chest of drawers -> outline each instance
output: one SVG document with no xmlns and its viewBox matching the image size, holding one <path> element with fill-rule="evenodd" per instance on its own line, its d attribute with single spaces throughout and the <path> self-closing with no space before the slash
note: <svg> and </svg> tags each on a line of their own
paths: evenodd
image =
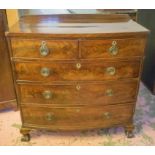
<svg viewBox="0 0 155 155">
<path fill-rule="evenodd" d="M 123 126 L 128 137 L 133 137 L 133 118 L 139 86 L 140 76 L 142 68 L 145 47 L 148 30 L 133 21 L 126 15 L 53 15 L 49 16 L 30 16 L 22 18 L 7 34 L 8 41 L 10 48 L 10 56 L 12 63 L 12 67 L 14 75 L 14 81 L 20 109 L 21 113 L 22 123 L 21 133 L 23 134 L 22 140 L 27 142 L 30 138 L 29 133 L 31 129 L 44 129 L 60 131 L 84 130 L 116 126 Z"/>
</svg>

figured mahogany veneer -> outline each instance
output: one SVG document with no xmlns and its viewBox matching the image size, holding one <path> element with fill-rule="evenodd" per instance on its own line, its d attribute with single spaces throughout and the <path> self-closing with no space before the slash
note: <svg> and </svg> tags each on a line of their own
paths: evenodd
<svg viewBox="0 0 155 155">
<path fill-rule="evenodd" d="M 90 106 L 85 107 L 81 106 L 76 107 L 55 107 L 47 106 L 49 107 L 37 106 L 38 107 L 31 106 L 31 107 L 24 105 L 22 106 L 23 120 L 23 124 L 24 126 L 37 127 L 35 126 L 42 128 L 60 130 L 83 130 L 85 126 L 85 130 L 94 128 L 109 127 L 110 127 L 112 123 L 113 125 L 124 124 L 124 125 L 128 123 L 132 117 L 133 110 L 133 106 L 132 104 L 130 105 L 119 105 L 99 106 Z"/>
<path fill-rule="evenodd" d="M 19 87 L 21 94 L 21 103 L 24 104 L 45 104 L 55 105 L 54 104 L 61 106 L 62 104 L 63 106 L 74 105 L 78 104 L 83 105 L 87 104 L 92 105 L 104 105 L 120 103 L 132 102 L 136 100 L 137 80 L 133 80 L 131 81 L 118 81 L 117 83 L 114 81 L 94 83 L 95 82 L 79 83 L 81 82 L 75 83 L 46 85 L 42 85 L 34 84 L 36 85 L 28 84 L 20 84 Z M 51 95 L 49 98 L 44 97 L 44 92 L 49 91 Z"/>
<path fill-rule="evenodd" d="M 22 140 L 27 141 L 30 139 L 29 133 L 31 129 L 35 129 L 42 128 L 54 130 L 83 130 L 116 126 L 120 125 L 124 127 L 128 138 L 133 137 L 132 132 L 134 128 L 133 121 L 133 116 L 137 97 L 146 41 L 148 30 L 128 18 L 128 16 L 118 15 L 53 15 L 49 16 L 35 16 L 22 18 L 17 24 L 13 26 L 7 34 L 10 47 L 10 54 L 12 62 L 12 66 L 18 99 L 18 103 L 21 109 L 22 127 L 20 131 L 23 135 Z"/>
<path fill-rule="evenodd" d="M 17 110 L 17 105 L 15 92 L 14 87 L 12 74 L 10 61 L 9 54 L 6 37 L 5 36 L 5 31 L 7 28 L 6 11 L 4 9 L 0 9 L 0 113 L 1 111 L 1 110 L 8 109 L 13 108 L 11 109 Z"/>
<path fill-rule="evenodd" d="M 142 56 L 144 52 L 145 51 L 141 49 L 144 49 L 146 40 L 144 38 L 134 39 L 126 38 L 128 39 L 115 39 L 116 43 L 117 41 L 118 50 L 118 54 L 113 56 L 108 51 L 110 46 L 111 46 L 113 39 L 101 40 L 84 40 L 80 42 L 81 59 L 82 58 L 86 59 L 97 58 L 116 58 L 121 57 L 123 58 L 127 56 L 128 54 L 128 57 L 137 56 Z"/>
<path fill-rule="evenodd" d="M 62 81 L 83 81 L 98 80 L 102 81 L 103 80 L 112 80 L 128 78 L 137 78 L 139 75 L 140 61 L 137 60 L 133 61 L 119 61 L 119 64 L 118 61 L 96 61 L 98 62 L 90 61 L 80 61 L 70 62 L 62 63 L 64 62 L 57 63 L 51 62 L 47 63 L 41 62 L 43 63 L 37 62 L 16 62 L 15 65 L 17 80 L 40 81 L 45 82 Z M 41 73 L 42 69 L 46 67 L 49 71 L 49 75 L 45 77 Z M 114 67 L 115 71 L 114 75 L 112 75 L 107 71 L 109 67 Z M 78 63 L 82 66 L 78 69 L 76 65 L 77 65 Z"/>
<path fill-rule="evenodd" d="M 78 41 L 76 40 L 47 40 L 39 39 L 41 40 L 31 39 L 12 39 L 11 41 L 13 52 L 13 57 L 20 58 L 43 58 L 45 57 L 41 56 L 39 52 L 41 44 L 42 41 L 46 42 L 46 44 L 49 50 L 48 59 L 56 60 L 59 59 L 76 59 L 78 56 Z M 26 49 L 25 47 L 26 45 Z"/>
</svg>

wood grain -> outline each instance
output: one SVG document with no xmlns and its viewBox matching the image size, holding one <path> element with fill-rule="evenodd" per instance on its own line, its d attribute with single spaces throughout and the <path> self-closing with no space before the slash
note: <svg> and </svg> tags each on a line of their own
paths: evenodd
<svg viewBox="0 0 155 155">
<path fill-rule="evenodd" d="M 127 57 L 138 56 L 143 56 L 144 50 L 146 44 L 146 40 L 145 38 L 137 39 L 131 39 L 127 38 L 125 39 L 116 39 L 98 40 L 84 40 L 80 41 L 80 44 L 81 58 L 85 59 L 94 58 L 113 58 L 124 57 L 129 56 Z M 110 47 L 112 47 L 112 42 L 115 41 L 116 41 L 117 45 L 116 45 L 118 49 L 118 54 L 116 55 L 112 55 L 109 51 Z"/>
<path fill-rule="evenodd" d="M 20 84 L 19 86 L 21 94 L 21 103 L 24 104 L 41 104 L 45 105 L 47 104 L 52 105 L 54 104 L 62 106 L 74 105 L 78 104 L 79 105 L 83 105 L 87 104 L 94 105 L 106 105 L 120 103 L 131 102 L 135 101 L 136 97 L 137 85 L 138 80 L 132 80 L 130 81 L 117 81 L 119 82 L 114 81 L 98 83 L 92 83 L 94 82 L 88 83 L 80 83 L 70 84 L 50 85 L 40 85 L 24 84 Z M 43 94 L 46 90 L 51 92 L 51 97 L 47 99 L 45 98 Z M 112 95 L 107 94 L 109 90 L 112 91 Z"/>
<path fill-rule="evenodd" d="M 135 22 L 128 19 L 130 18 L 126 15 L 79 15 L 73 14 L 75 15 L 53 15 L 47 16 L 49 15 L 39 16 L 30 16 L 24 17 L 11 28 L 10 27 L 9 33 L 6 33 L 7 36 L 14 37 L 20 37 L 18 38 L 25 37 L 23 38 L 28 37 L 30 38 L 37 37 L 44 38 L 42 37 L 49 38 L 85 38 L 100 37 L 105 38 L 109 37 L 113 38 L 126 37 L 135 37 L 137 38 L 146 37 L 149 32 L 150 31 Z"/>
<path fill-rule="evenodd" d="M 15 110 L 17 106 L 16 101 L 16 99 L 14 87 L 13 83 L 11 67 L 10 63 L 9 54 L 8 50 L 7 43 L 5 36 L 5 31 L 7 23 L 4 23 L 5 19 L 5 10 L 0 10 L 0 110 L 10 108 L 14 108 Z"/>
<path fill-rule="evenodd" d="M 38 106 L 32 106 L 30 107 L 22 104 L 23 124 L 24 126 L 31 127 L 37 126 L 37 128 L 43 127 L 44 128 L 56 130 L 81 130 L 92 129 L 96 128 L 107 127 L 120 124 L 120 123 L 124 124 L 129 122 L 132 116 L 133 107 L 132 103 L 131 105 L 116 105 L 88 107 L 89 106 L 75 107 L 69 107 L 65 108 L 63 107 L 59 107 L 55 108 L 51 106 L 46 107 Z M 49 115 L 51 115 L 51 120 L 47 120 Z M 109 118 L 108 118 L 104 115 L 109 114 Z"/>
<path fill-rule="evenodd" d="M 126 22 L 130 20 L 130 17 L 126 14 L 127 15 L 115 14 L 108 14 L 110 15 L 102 14 L 54 14 L 50 15 L 40 15 L 26 16 L 21 18 L 20 20 L 23 22 L 28 23 L 26 24 L 32 23 L 36 24 L 37 23 L 42 23 L 46 22 L 55 23 L 77 23 L 75 24 L 82 23 L 93 23 L 93 22 L 97 23 L 118 22 Z"/>
<path fill-rule="evenodd" d="M 29 133 L 31 129 L 35 129 L 62 130 L 84 130 L 97 128 L 117 126 L 120 125 L 124 127 L 128 137 L 132 137 L 132 132 L 134 128 L 133 119 L 138 91 L 146 41 L 149 31 L 145 28 L 133 21 L 129 20 L 127 16 L 110 16 L 94 15 L 54 15 L 50 16 L 42 16 L 24 17 L 6 33 L 10 47 L 10 54 L 12 62 L 12 66 L 14 73 L 14 80 L 16 83 L 16 91 L 18 95 L 18 100 L 20 105 L 22 124 L 21 132 L 25 139 L 29 139 Z M 46 57 L 40 57 L 39 50 L 41 41 L 46 41 L 48 47 L 50 52 Z M 118 52 L 116 55 L 111 55 L 108 49 L 112 46 L 112 41 L 116 41 Z"/>
<path fill-rule="evenodd" d="M 62 63 L 63 62 L 57 63 L 52 63 L 26 62 L 16 62 L 15 68 L 16 67 L 17 80 L 41 81 L 43 82 L 62 81 L 77 81 L 77 80 L 81 81 L 102 80 L 112 80 L 128 78 L 136 78 L 140 75 L 139 74 L 140 61 L 119 61 L 121 62 L 113 61 L 95 61 L 97 62 L 91 61 L 72 61 L 74 62 Z M 46 77 L 43 77 L 40 72 L 44 67 L 48 68 L 50 71 L 50 75 Z M 109 67 L 115 67 L 116 72 L 114 75 L 110 75 L 107 71 L 108 66 Z M 76 68 L 77 63 L 81 63 L 81 68 L 79 69 Z"/>
<path fill-rule="evenodd" d="M 13 57 L 18 58 L 38 58 L 55 60 L 60 59 L 58 60 L 65 59 L 76 59 L 78 56 L 78 41 L 74 40 L 56 40 L 50 39 L 52 40 L 42 39 L 37 39 L 33 38 L 35 39 L 13 39 L 11 40 L 13 55 Z M 46 42 L 46 45 L 49 51 L 49 54 L 46 56 L 42 56 L 40 53 L 40 49 L 42 41 Z"/>
</svg>

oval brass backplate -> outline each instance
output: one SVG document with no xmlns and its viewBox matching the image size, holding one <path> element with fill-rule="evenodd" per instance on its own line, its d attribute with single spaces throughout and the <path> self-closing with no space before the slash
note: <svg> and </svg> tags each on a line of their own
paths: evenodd
<svg viewBox="0 0 155 155">
<path fill-rule="evenodd" d="M 42 67 L 44 68 L 41 68 L 40 73 L 42 76 L 47 77 L 50 75 L 50 69 L 46 67 Z"/>
<path fill-rule="evenodd" d="M 117 72 L 116 71 L 115 67 L 108 67 L 107 66 L 106 71 L 109 75 L 113 75 Z"/>
<path fill-rule="evenodd" d="M 41 44 L 39 51 L 40 49 L 40 55 L 43 56 L 47 56 L 49 54 L 49 50 L 47 46 L 45 41 L 42 41 Z"/>
<path fill-rule="evenodd" d="M 114 41 L 113 40 L 112 45 L 109 49 L 109 53 L 114 56 L 118 54 L 119 50 L 117 46 L 117 43 L 118 42 Z"/>
</svg>

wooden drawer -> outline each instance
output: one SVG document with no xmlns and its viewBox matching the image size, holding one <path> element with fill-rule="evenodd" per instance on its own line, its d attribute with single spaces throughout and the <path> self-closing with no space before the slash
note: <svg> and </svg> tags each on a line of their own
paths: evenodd
<svg viewBox="0 0 155 155">
<path fill-rule="evenodd" d="M 13 52 L 13 57 L 20 58 L 43 58 L 55 60 L 70 59 L 76 59 L 78 55 L 78 41 L 74 40 L 47 40 L 29 39 L 11 39 L 12 50 Z"/>
<path fill-rule="evenodd" d="M 16 68 L 17 79 L 20 80 L 40 81 L 45 82 L 62 81 L 66 81 L 70 80 L 74 81 L 81 80 L 79 81 L 100 80 L 112 80 L 128 78 L 136 78 L 139 76 L 140 62 L 141 61 L 135 60 L 133 61 L 102 61 L 104 62 L 84 61 L 81 62 L 51 63 L 27 62 L 16 62 L 15 66 Z"/>
<path fill-rule="evenodd" d="M 113 40 L 109 39 L 110 40 L 84 40 L 80 41 L 80 44 L 81 58 L 85 59 L 98 58 L 113 58 L 138 56 L 142 56 L 144 52 L 144 49 L 146 40 L 144 39 L 117 39 Z"/>
<path fill-rule="evenodd" d="M 116 105 L 104 106 L 96 106 L 88 107 L 90 106 L 70 107 L 51 107 L 29 106 L 23 105 L 22 107 L 23 123 L 25 126 L 36 127 L 40 127 L 57 130 L 74 130 L 78 129 L 83 130 L 88 129 L 105 127 L 109 127 L 112 125 L 124 124 L 129 122 L 131 120 L 133 112 L 133 107 L 134 107 L 131 103 L 131 105 L 126 104 L 128 105 L 120 105 L 114 106 Z"/>
<path fill-rule="evenodd" d="M 57 104 L 65 106 L 70 105 L 80 104 L 82 105 L 86 104 L 93 105 L 91 104 L 98 105 L 103 105 L 121 103 L 128 102 L 132 102 L 136 100 L 137 84 L 137 80 L 133 80 L 131 81 L 120 81 L 116 82 L 116 81 L 97 83 L 80 83 L 76 84 L 58 85 L 40 85 L 24 84 L 20 84 L 19 86 L 21 94 L 21 103 L 28 104 Z"/>
</svg>

